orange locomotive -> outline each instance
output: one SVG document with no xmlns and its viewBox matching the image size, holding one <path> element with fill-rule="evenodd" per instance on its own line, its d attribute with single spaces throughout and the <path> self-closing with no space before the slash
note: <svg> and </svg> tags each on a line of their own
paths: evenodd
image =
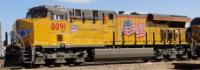
<svg viewBox="0 0 200 70">
<path fill-rule="evenodd" d="M 190 18 L 183 16 L 170 15 L 158 14 L 140 14 L 136 12 L 126 14 L 122 11 L 118 13 L 114 11 L 93 10 L 81 9 L 68 9 L 57 6 L 43 5 L 29 9 L 29 11 L 26 18 L 17 20 L 13 27 L 12 36 L 12 44 L 7 47 L 6 53 L 7 59 L 6 57 L 7 64 L 12 63 L 12 58 L 14 55 L 19 56 L 16 63 L 25 64 L 45 64 L 54 63 L 59 64 L 70 62 L 77 63 L 81 63 L 87 61 L 91 61 L 98 57 L 103 58 L 107 58 L 111 55 L 114 57 L 118 56 L 125 57 L 129 57 L 131 56 L 136 57 L 140 57 L 151 56 L 157 59 L 161 59 L 168 58 L 166 59 L 182 58 L 186 58 L 190 48 L 186 39 L 185 24 L 190 21 Z M 105 57 L 103 57 L 103 54 L 108 55 Z M 12 54 L 17 52 L 19 54 Z M 144 53 L 146 55 L 140 55 Z"/>
</svg>

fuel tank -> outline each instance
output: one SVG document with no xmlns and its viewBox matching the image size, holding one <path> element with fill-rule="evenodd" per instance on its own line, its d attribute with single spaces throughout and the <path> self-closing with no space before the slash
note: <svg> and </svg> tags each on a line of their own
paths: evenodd
<svg viewBox="0 0 200 70">
<path fill-rule="evenodd" d="M 115 49 L 95 49 L 95 59 L 106 59 L 117 58 L 121 59 L 119 58 L 137 58 L 135 59 L 140 58 L 144 58 L 153 57 L 154 55 L 154 49 L 152 48 L 117 48 Z"/>
</svg>

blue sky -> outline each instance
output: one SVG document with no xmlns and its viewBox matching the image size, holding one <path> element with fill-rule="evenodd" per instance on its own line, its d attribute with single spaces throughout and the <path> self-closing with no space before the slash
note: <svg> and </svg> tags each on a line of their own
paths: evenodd
<svg viewBox="0 0 200 70">
<path fill-rule="evenodd" d="M 65 7 L 68 8 L 95 9 L 108 10 L 121 11 L 119 10 L 130 11 L 135 11 L 151 13 L 167 14 L 171 14 L 182 15 L 188 16 L 192 18 L 200 16 L 200 9 L 197 8 L 200 6 L 200 0 L 1 0 L 0 5 L 0 22 L 2 23 L 3 33 L 6 31 L 10 31 L 13 23 L 14 23 L 16 19 L 20 18 L 24 18 L 28 9 L 35 6 L 44 5 L 60 5 Z"/>
</svg>

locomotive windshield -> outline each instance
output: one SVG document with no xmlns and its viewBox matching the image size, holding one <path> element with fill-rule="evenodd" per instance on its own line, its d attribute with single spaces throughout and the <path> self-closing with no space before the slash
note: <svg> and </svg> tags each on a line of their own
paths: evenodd
<svg viewBox="0 0 200 70">
<path fill-rule="evenodd" d="M 42 8 L 38 7 L 36 8 L 34 8 L 30 9 L 28 13 L 27 14 L 27 18 L 43 18 L 47 17 L 47 9 Z"/>
</svg>

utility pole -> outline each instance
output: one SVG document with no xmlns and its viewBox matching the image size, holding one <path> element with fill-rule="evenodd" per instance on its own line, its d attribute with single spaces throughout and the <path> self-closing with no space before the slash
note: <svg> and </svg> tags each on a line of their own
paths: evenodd
<svg viewBox="0 0 200 70">
<path fill-rule="evenodd" d="M 4 57 L 4 49 L 2 39 L 2 25 L 1 27 L 2 23 L 0 21 L 0 57 Z"/>
</svg>

